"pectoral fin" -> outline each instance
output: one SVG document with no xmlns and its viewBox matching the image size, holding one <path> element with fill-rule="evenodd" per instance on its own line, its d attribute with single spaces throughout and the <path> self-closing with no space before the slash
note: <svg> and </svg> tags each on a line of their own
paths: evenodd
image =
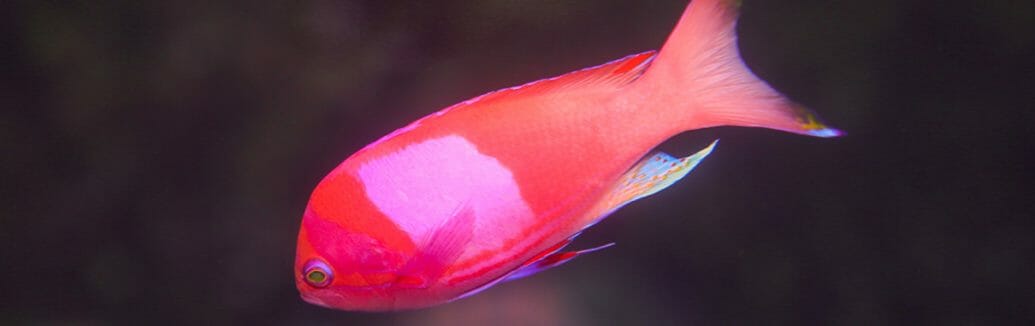
<svg viewBox="0 0 1035 326">
<path fill-rule="evenodd" d="M 473 209 L 467 204 L 463 204 L 454 211 L 451 217 L 445 220 L 443 224 L 436 228 L 414 255 L 398 272 L 399 278 L 396 282 L 396 286 L 415 287 L 425 287 L 438 278 L 460 257 L 473 236 L 475 216 Z"/>
</svg>

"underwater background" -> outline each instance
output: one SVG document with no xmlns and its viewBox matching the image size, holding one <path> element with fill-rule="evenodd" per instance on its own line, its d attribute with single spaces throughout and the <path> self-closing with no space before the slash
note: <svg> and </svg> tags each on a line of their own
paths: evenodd
<svg viewBox="0 0 1035 326">
<path fill-rule="evenodd" d="M 572 248 L 585 248 L 613 241 L 618 245 L 533 277 L 499 285 L 475 296 L 431 309 L 387 314 L 339 312 L 303 303 L 294 286 L 292 267 L 298 225 L 310 191 L 325 173 L 362 146 L 424 115 L 485 92 L 560 74 L 661 46 L 687 1 L 576 1 L 572 0 L 207 2 L 203 1 L 16 1 L 1 2 L 0 149 L 0 324 L 123 324 L 143 322 L 186 324 L 426 325 L 775 324 L 1035 324 L 1035 201 L 1032 195 L 1035 110 L 1035 1 L 745 1 L 738 30 L 743 58 L 758 76 L 849 134 L 843 138 L 819 139 L 759 129 L 717 128 L 684 133 L 660 146 L 676 156 L 689 154 L 718 137 L 723 143 L 690 176 L 663 192 L 627 206 L 581 236 Z"/>
</svg>

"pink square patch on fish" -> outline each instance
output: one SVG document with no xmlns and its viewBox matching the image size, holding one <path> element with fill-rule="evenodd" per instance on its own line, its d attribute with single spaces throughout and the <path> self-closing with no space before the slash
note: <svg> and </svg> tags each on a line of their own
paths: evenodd
<svg viewBox="0 0 1035 326">
<path fill-rule="evenodd" d="M 478 236 L 474 238 L 461 258 L 478 252 L 480 248 L 497 248 L 500 242 L 513 237 L 518 230 L 506 226 L 532 224 L 533 213 L 523 199 L 511 172 L 496 159 L 480 153 L 476 147 L 461 136 L 451 135 L 409 145 L 397 151 L 369 161 L 359 167 L 358 174 L 365 188 L 366 194 L 379 210 L 388 216 L 417 243 L 421 243 L 462 205 L 469 205 L 476 217 L 474 231 Z"/>
</svg>

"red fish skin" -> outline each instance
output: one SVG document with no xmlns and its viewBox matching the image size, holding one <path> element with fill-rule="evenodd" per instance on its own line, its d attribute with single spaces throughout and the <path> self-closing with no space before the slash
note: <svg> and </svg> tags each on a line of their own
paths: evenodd
<svg viewBox="0 0 1035 326">
<path fill-rule="evenodd" d="M 510 97 L 470 101 L 429 116 L 393 135 L 361 150 L 346 160 L 318 185 L 310 202 L 314 215 L 337 224 L 344 229 L 368 232 L 372 229 L 379 233 L 385 250 L 408 256 L 415 254 L 414 240 L 385 225 L 370 227 L 370 222 L 356 220 L 358 215 L 365 219 L 384 222 L 392 219 L 377 212 L 365 197 L 356 176 L 360 167 L 369 161 L 397 151 L 416 142 L 457 134 L 474 144 L 483 154 L 496 158 L 514 174 L 515 182 L 521 186 L 521 194 L 541 224 L 513 225 L 527 235 L 515 242 L 502 244 L 496 251 L 487 251 L 476 257 L 477 262 L 493 268 L 474 268 L 471 261 L 459 261 L 443 275 L 441 289 L 425 289 L 409 304 L 405 292 L 417 292 L 409 289 L 394 290 L 393 307 L 420 305 L 428 297 L 456 297 L 468 290 L 503 276 L 547 248 L 566 239 L 586 225 L 582 214 L 591 207 L 611 183 L 650 148 L 642 137 L 633 137 L 636 131 L 620 126 L 629 122 L 615 116 L 619 107 L 609 105 L 620 93 L 615 85 L 601 84 L 594 87 L 571 88 L 561 96 L 547 92 L 526 93 L 524 97 Z M 365 273 L 377 273 L 401 267 L 372 268 Z M 362 207 L 362 214 L 339 214 L 346 210 L 355 211 Z M 383 294 L 376 291 L 368 291 L 371 298 Z M 296 269 L 306 262 L 298 259 Z M 351 207 L 340 207 L 344 203 L 351 203 Z M 376 300 L 365 298 L 368 303 Z"/>
<path fill-rule="evenodd" d="M 371 228 L 346 219 L 344 215 L 329 213 L 341 210 L 320 208 L 331 204 L 356 201 L 335 196 L 325 199 L 325 194 L 351 194 L 355 197 L 363 196 L 361 187 L 355 185 L 356 170 L 366 161 L 397 150 L 411 143 L 453 134 L 466 138 L 486 155 L 494 157 L 511 170 L 524 198 L 535 214 L 541 225 L 514 225 L 528 235 L 520 241 L 483 254 L 477 259 L 505 263 L 488 270 L 469 270 L 470 262 L 460 261 L 443 276 L 441 291 L 424 290 L 412 304 L 398 301 L 410 296 L 405 292 L 421 292 L 413 290 L 396 290 L 393 307 L 417 305 L 427 297 L 444 298 L 459 296 L 469 289 L 503 276 L 537 254 L 581 229 L 586 224 L 582 213 L 591 207 L 611 183 L 650 149 L 641 138 L 595 136 L 630 132 L 615 125 L 606 112 L 615 109 L 604 106 L 607 97 L 596 98 L 586 96 L 566 98 L 534 98 L 490 107 L 477 103 L 452 110 L 447 114 L 426 119 L 418 126 L 356 154 L 342 165 L 318 186 L 310 203 L 321 217 L 352 229 L 365 231 Z M 412 238 L 395 236 L 396 240 L 385 234 L 383 245 L 386 249 L 405 255 L 412 255 L 415 249 Z M 546 111 L 558 113 L 557 118 L 544 120 L 540 117 Z M 386 233 L 393 228 L 381 226 L 373 229 Z M 587 112 L 586 107 L 600 107 L 596 112 Z M 544 134 L 555 135 L 547 138 L 535 136 Z M 377 216 L 376 212 L 368 212 L 366 216 Z M 295 262 L 297 270 L 304 261 Z M 382 214 L 382 221 L 391 220 Z M 491 115 L 481 113 L 491 109 Z"/>
<path fill-rule="evenodd" d="M 599 219 L 595 206 L 614 184 L 633 165 L 658 144 L 680 132 L 718 125 L 758 126 L 812 135 L 830 130 L 750 74 L 737 55 L 733 30 L 735 11 L 726 0 L 694 0 L 660 54 L 651 62 L 652 52 L 626 58 L 647 71 L 637 78 L 589 78 L 575 73 L 466 101 L 428 116 L 354 153 L 324 178 L 314 191 L 304 216 L 295 266 L 297 287 L 307 301 L 337 309 L 378 311 L 418 308 L 444 303 L 500 278 Z M 514 233 L 502 240 L 499 234 L 474 233 L 471 241 L 496 242 L 495 246 L 464 255 L 433 280 L 406 286 L 407 275 L 396 274 L 410 259 L 421 254 L 421 240 L 409 233 L 372 203 L 359 176 L 364 165 L 421 142 L 455 135 L 475 146 L 478 152 L 494 159 L 510 172 L 523 200 L 534 216 L 530 223 L 507 225 Z M 299 272 L 312 257 L 324 259 L 334 267 L 347 266 L 347 270 L 337 270 L 333 283 L 328 289 L 316 289 L 308 285 Z M 732 55 L 726 54 L 718 64 L 733 66 L 726 71 L 704 64 L 704 73 L 696 71 L 708 57 L 700 57 L 699 53 L 710 53 L 706 46 L 726 46 Z M 623 62 L 598 68 L 597 74 L 613 73 Z M 362 237 L 346 241 L 343 234 L 358 234 Z M 734 86 L 708 84 L 735 80 Z"/>
</svg>

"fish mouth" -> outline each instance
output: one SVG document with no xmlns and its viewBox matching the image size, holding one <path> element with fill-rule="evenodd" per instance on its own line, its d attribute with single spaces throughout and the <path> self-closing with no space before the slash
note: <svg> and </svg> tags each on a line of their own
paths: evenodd
<svg viewBox="0 0 1035 326">
<path fill-rule="evenodd" d="M 324 301 L 320 298 L 319 297 L 310 295 L 306 293 L 301 293 L 300 296 L 303 300 L 309 303 L 327 308 L 334 308 L 334 307 Z"/>
<path fill-rule="evenodd" d="M 418 306 L 404 306 L 400 307 L 397 303 L 397 298 L 392 296 L 377 298 L 367 301 L 356 301 L 355 299 L 349 301 L 347 296 L 337 293 L 324 293 L 317 295 L 310 293 L 300 293 L 301 299 L 308 303 L 330 309 L 349 311 L 356 311 L 377 312 L 416 308 Z"/>
</svg>

